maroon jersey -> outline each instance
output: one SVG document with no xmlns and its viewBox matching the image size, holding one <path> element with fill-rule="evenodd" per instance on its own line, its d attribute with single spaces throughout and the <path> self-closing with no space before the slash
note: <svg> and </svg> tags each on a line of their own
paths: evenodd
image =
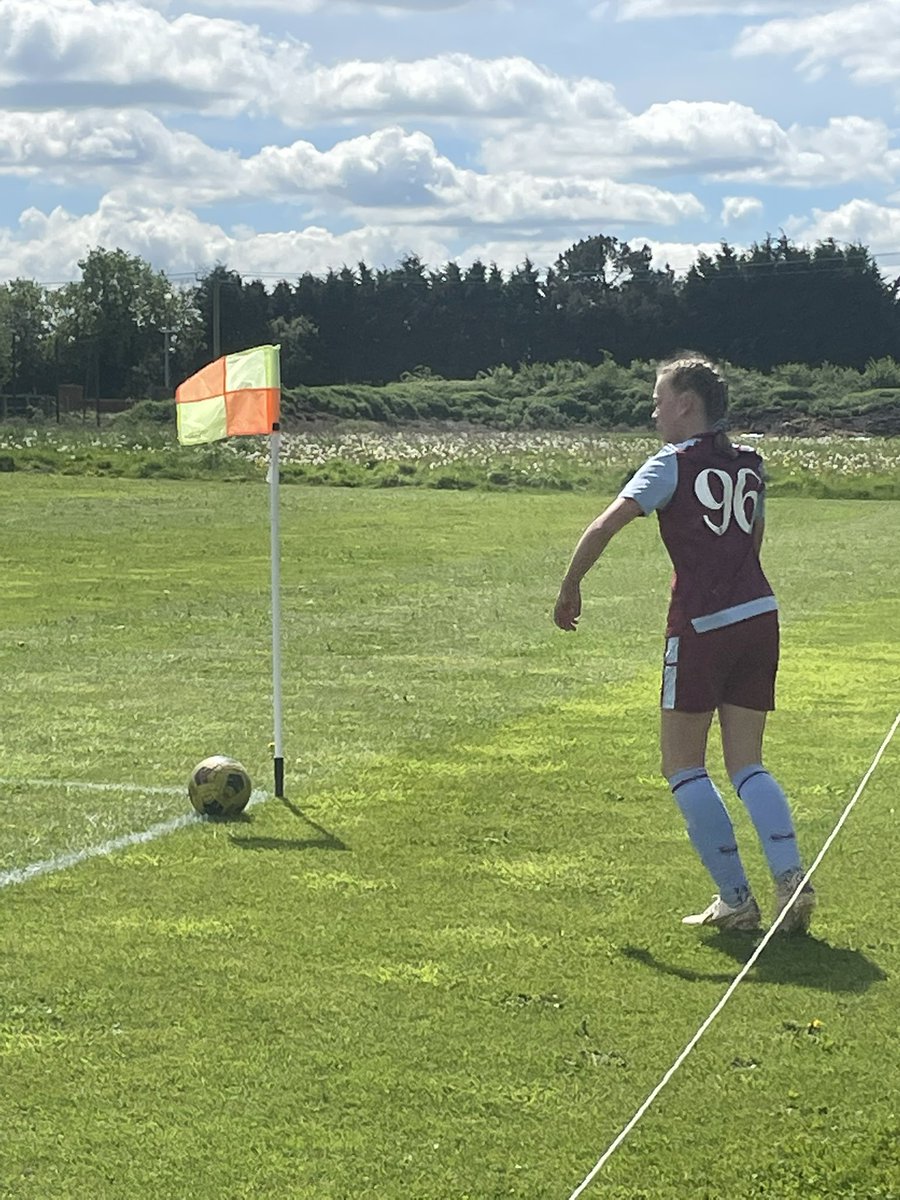
<svg viewBox="0 0 900 1200">
<path fill-rule="evenodd" d="M 754 450 L 739 446 L 735 459 L 714 451 L 714 435 L 708 433 L 675 445 L 668 445 L 646 462 L 620 494 L 637 500 L 646 514 L 656 509 L 661 535 L 675 569 L 666 636 L 678 636 L 691 628 L 699 634 L 777 609 L 776 599 L 761 567 L 752 536 L 755 519 L 761 515 L 764 482 L 761 458 Z"/>
</svg>

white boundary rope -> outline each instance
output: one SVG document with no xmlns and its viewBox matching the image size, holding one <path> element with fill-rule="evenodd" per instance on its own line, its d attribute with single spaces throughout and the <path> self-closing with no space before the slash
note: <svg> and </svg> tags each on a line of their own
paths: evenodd
<svg viewBox="0 0 900 1200">
<path fill-rule="evenodd" d="M 798 896 L 818 867 L 846 821 L 881 759 L 900 723 L 900 713 L 898 713 L 891 727 L 853 796 L 815 859 L 784 908 L 770 927 L 746 963 L 731 983 L 720 1000 L 659 1082 L 582 1182 L 570 1195 L 569 1200 L 577 1200 L 592 1182 L 606 1163 L 635 1127 L 693 1050 L 758 959 L 794 905 Z"/>
<path fill-rule="evenodd" d="M 128 833 L 99 844 L 68 852 L 18 868 L 0 871 L 0 890 L 6 887 L 23 883 L 44 875 L 60 872 L 93 858 L 107 856 L 121 849 L 155 840 L 188 825 L 204 822 L 208 819 L 194 812 L 189 812 L 139 831 Z M 70 789 L 177 794 L 183 794 L 186 789 L 158 787 L 141 788 L 133 785 L 93 784 L 60 781 L 31 781 L 21 781 L 30 785 L 59 786 Z M 258 789 L 252 793 L 247 808 L 265 799 L 269 794 Z"/>
</svg>

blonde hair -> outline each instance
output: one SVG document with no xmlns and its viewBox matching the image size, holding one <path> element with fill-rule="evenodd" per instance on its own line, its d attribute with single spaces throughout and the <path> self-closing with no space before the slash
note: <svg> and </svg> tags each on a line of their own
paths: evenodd
<svg viewBox="0 0 900 1200">
<path fill-rule="evenodd" d="M 728 387 L 727 382 L 716 364 L 704 355 L 691 353 L 683 353 L 660 364 L 657 371 L 659 377 L 665 376 L 676 393 L 692 392 L 701 400 L 707 420 L 715 435 L 714 448 L 717 452 L 732 458 L 738 453 L 725 432 L 728 424 Z"/>
</svg>

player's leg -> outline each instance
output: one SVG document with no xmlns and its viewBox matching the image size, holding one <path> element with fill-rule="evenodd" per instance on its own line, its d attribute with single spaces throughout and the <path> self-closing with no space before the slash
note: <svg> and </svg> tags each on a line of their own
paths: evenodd
<svg viewBox="0 0 900 1200">
<path fill-rule="evenodd" d="M 759 921 L 759 910 L 751 896 L 748 882 L 738 850 L 732 823 L 721 796 L 706 771 L 705 760 L 708 734 L 715 707 L 715 689 L 705 670 L 702 653 L 697 651 L 694 638 L 668 640 L 663 676 L 660 739 L 662 760 L 661 767 L 684 819 L 691 842 L 719 889 L 719 893 L 705 912 L 686 918 L 686 923 L 715 925 L 722 928 L 755 928 Z"/>
<path fill-rule="evenodd" d="M 765 712 L 725 703 L 720 706 L 719 715 L 725 764 L 735 790 L 747 809 L 755 827 L 772 874 L 776 880 L 786 873 L 800 870 L 800 858 L 794 824 L 786 796 L 778 783 L 763 765 L 762 740 L 767 716 Z"/>
<path fill-rule="evenodd" d="M 661 713 L 660 732 L 661 764 L 663 774 L 668 778 L 675 773 L 686 769 L 698 767 L 705 770 L 706 748 L 713 715 L 713 711 L 698 713 L 663 709 Z"/>
<path fill-rule="evenodd" d="M 777 617 L 773 614 L 743 623 L 744 629 L 735 628 L 735 637 L 744 640 L 743 652 L 725 689 L 726 700 L 718 706 L 725 765 L 737 793 L 751 817 L 776 884 L 777 897 L 776 914 L 786 905 L 803 875 L 795 829 L 789 804 L 783 790 L 763 764 L 763 741 L 768 711 L 774 707 L 774 688 L 778 659 Z M 808 885 L 781 926 L 787 930 L 806 930 L 815 901 L 813 889 Z"/>
</svg>

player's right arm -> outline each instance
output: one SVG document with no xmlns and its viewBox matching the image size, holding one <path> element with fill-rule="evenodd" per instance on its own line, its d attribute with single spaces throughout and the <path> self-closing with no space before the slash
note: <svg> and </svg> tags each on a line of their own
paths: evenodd
<svg viewBox="0 0 900 1200">
<path fill-rule="evenodd" d="M 576 547 L 561 586 L 554 610 L 553 618 L 556 625 L 565 631 L 575 631 L 581 611 L 580 582 L 601 555 L 615 534 L 637 517 L 643 515 L 643 510 L 634 499 L 618 496 L 599 517 L 586 528 Z"/>
<path fill-rule="evenodd" d="M 637 517 L 646 515 L 669 502 L 677 484 L 677 465 L 673 447 L 667 446 L 644 463 L 608 507 L 582 534 L 562 583 L 553 616 L 556 626 L 567 631 L 575 631 L 581 612 L 580 581 L 598 559 L 614 535 Z"/>
</svg>

